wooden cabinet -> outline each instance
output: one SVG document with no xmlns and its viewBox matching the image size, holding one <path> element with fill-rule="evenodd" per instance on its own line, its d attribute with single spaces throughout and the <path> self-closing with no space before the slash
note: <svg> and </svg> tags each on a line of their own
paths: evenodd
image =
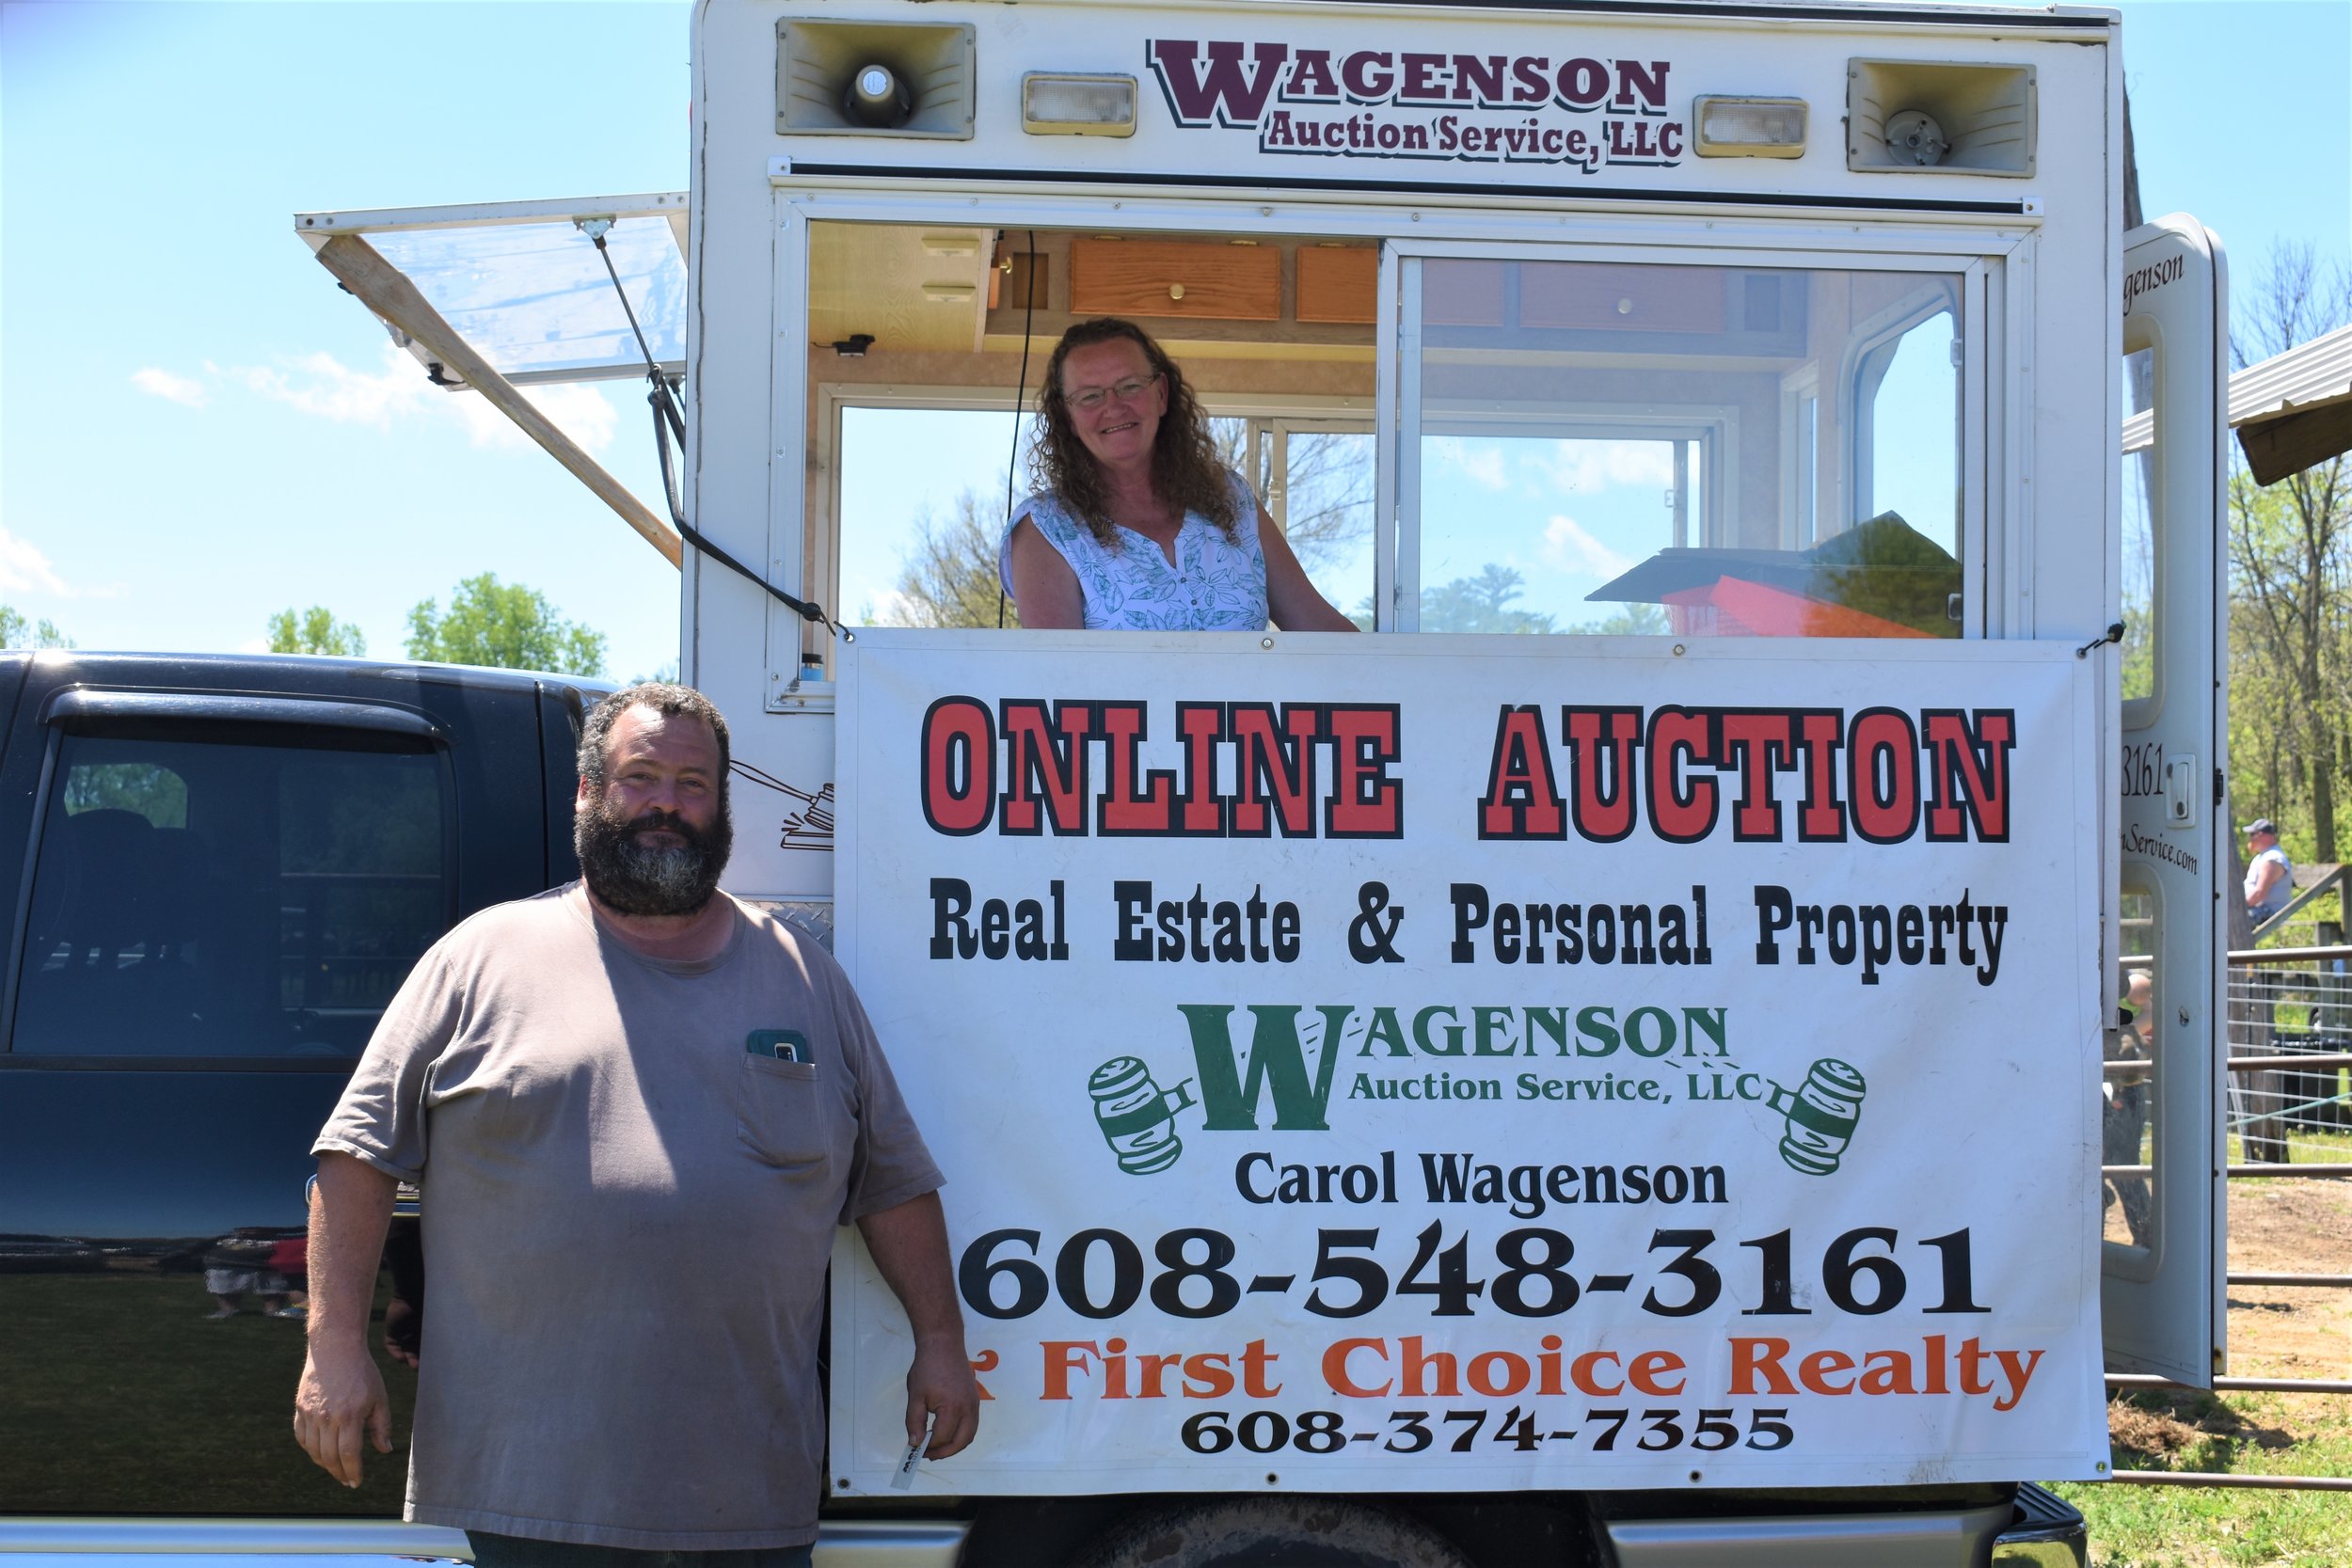
<svg viewBox="0 0 2352 1568">
<path fill-rule="evenodd" d="M 1377 248 L 1365 245 L 1338 246 L 1301 243 L 1295 253 L 1296 294 L 1295 320 L 1305 323 L 1369 325 L 1376 320 Z"/>
<path fill-rule="evenodd" d="M 1275 245 L 1206 242 L 1079 237 L 1072 242 L 1070 263 L 1072 310 L 1080 317 L 1109 315 L 1205 320 L 1278 321 L 1281 316 L 1281 251 Z"/>
</svg>

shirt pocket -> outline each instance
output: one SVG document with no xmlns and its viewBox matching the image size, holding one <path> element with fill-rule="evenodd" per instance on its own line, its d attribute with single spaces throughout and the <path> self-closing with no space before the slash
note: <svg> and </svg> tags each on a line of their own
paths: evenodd
<svg viewBox="0 0 2352 1568">
<path fill-rule="evenodd" d="M 739 1140 L 759 1160 L 776 1166 L 820 1166 L 829 1159 L 830 1149 L 824 1089 L 818 1079 L 818 1064 L 787 1061 L 746 1053 L 739 1081 L 737 1101 Z"/>
</svg>

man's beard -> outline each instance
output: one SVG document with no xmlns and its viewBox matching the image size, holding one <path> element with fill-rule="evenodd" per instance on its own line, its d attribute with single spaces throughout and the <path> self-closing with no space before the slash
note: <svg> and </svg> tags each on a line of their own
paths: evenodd
<svg viewBox="0 0 2352 1568">
<path fill-rule="evenodd" d="M 675 814 L 654 808 L 633 819 L 625 819 L 600 800 L 576 817 L 575 843 L 583 877 L 591 893 L 607 907 L 625 915 L 672 917 L 694 914 L 709 901 L 731 852 L 732 830 L 727 803 L 722 798 L 710 827 L 699 830 Z M 642 833 L 663 829 L 685 842 L 660 847 L 642 842 Z"/>
</svg>

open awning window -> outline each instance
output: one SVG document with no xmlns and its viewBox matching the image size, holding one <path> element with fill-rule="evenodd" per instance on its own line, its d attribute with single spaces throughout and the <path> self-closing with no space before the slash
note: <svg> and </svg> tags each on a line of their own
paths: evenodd
<svg viewBox="0 0 2352 1568">
<path fill-rule="evenodd" d="M 606 245 L 655 359 L 670 375 L 683 372 L 687 283 L 685 192 L 584 199 L 299 214 L 296 230 L 314 242 L 338 233 L 362 236 L 389 264 L 406 277 L 457 333 L 509 381 L 520 385 L 643 376 L 645 365 L 606 269 L 583 223 L 609 218 Z M 394 326 L 393 338 L 432 370 L 436 358 Z"/>
<path fill-rule="evenodd" d="M 683 192 L 621 198 L 296 214 L 295 230 L 323 265 L 373 312 L 434 383 L 455 391 L 476 391 L 536 442 L 676 566 L 684 560 L 680 531 L 622 485 L 528 399 L 524 386 L 644 375 L 648 356 L 668 383 L 683 374 L 688 198 Z"/>
</svg>

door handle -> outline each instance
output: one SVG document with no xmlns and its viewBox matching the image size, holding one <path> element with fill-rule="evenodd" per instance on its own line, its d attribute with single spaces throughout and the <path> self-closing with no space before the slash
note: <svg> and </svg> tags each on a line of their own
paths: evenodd
<svg viewBox="0 0 2352 1568">
<path fill-rule="evenodd" d="M 2193 827 L 2196 823 L 2197 792 L 2194 786 L 2197 776 L 2196 759 L 2192 756 L 2167 760 L 2165 774 L 2166 820 L 2169 827 Z"/>
</svg>

